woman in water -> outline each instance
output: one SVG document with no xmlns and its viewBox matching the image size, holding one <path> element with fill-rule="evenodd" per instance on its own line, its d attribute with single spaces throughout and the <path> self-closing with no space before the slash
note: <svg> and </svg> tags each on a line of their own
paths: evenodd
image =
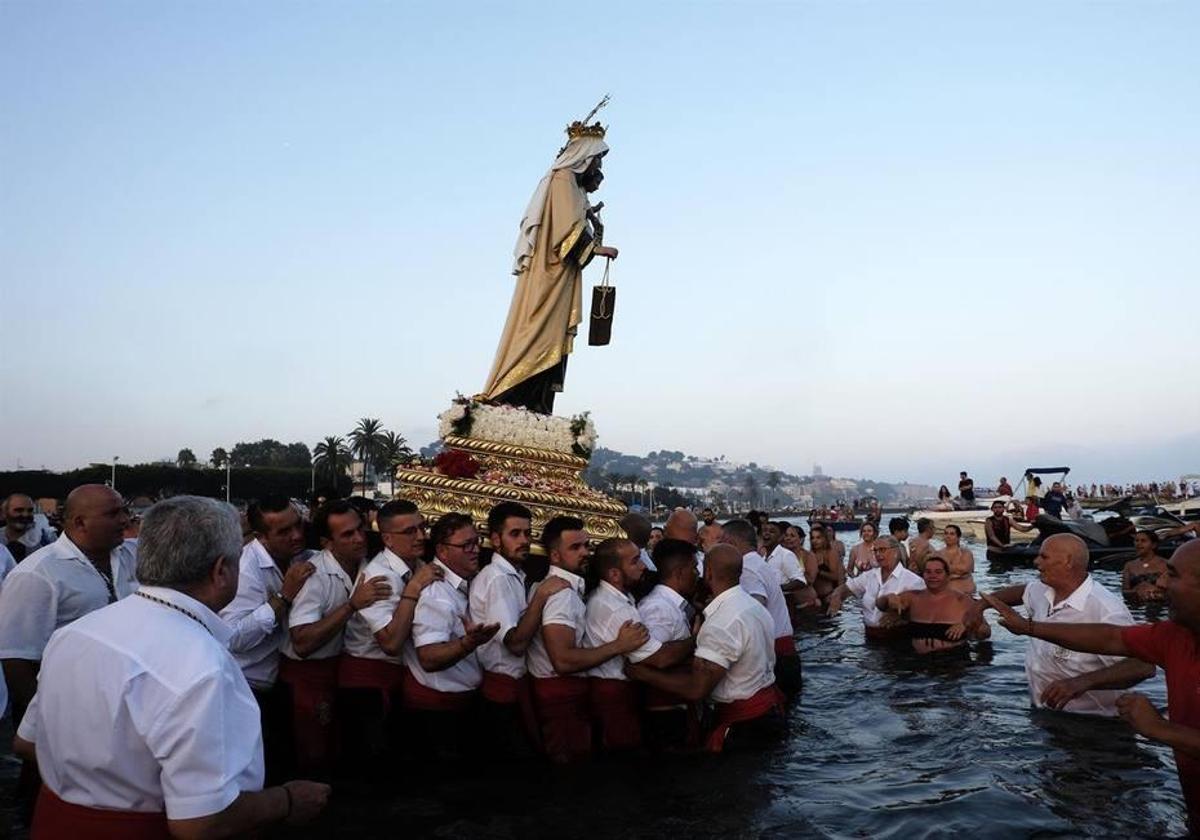
<svg viewBox="0 0 1200 840">
<path fill-rule="evenodd" d="M 963 622 L 974 601 L 968 596 L 949 587 L 950 566 L 942 556 L 934 555 L 926 560 L 923 576 L 927 589 L 910 591 L 878 597 L 877 607 L 899 615 L 907 613 L 909 622 L 906 626 L 914 650 L 921 655 L 960 647 L 969 639 L 984 639 L 990 637 L 990 628 L 985 620 L 968 627 Z"/>
<path fill-rule="evenodd" d="M 813 527 L 811 537 L 811 552 L 817 562 L 817 570 L 813 585 L 823 605 L 827 605 L 829 595 L 844 583 L 846 578 L 844 567 L 835 549 L 829 544 L 828 536 L 831 532 L 827 529 Z"/>
<path fill-rule="evenodd" d="M 1157 585 L 1158 577 L 1168 571 L 1166 561 L 1155 553 L 1160 539 L 1155 532 L 1150 530 L 1140 530 L 1134 538 L 1136 556 L 1126 564 L 1122 571 L 1122 591 L 1125 596 L 1144 601 L 1162 601 L 1165 591 Z"/>
<path fill-rule="evenodd" d="M 847 573 L 850 577 L 854 577 L 877 566 L 874 556 L 874 543 L 878 535 L 876 526 L 869 522 L 864 522 L 860 528 L 861 542 L 853 546 L 850 551 L 849 561 L 847 565 Z"/>
<path fill-rule="evenodd" d="M 804 531 L 799 525 L 788 524 L 783 533 L 781 540 L 782 545 L 794 553 L 801 564 L 807 581 L 811 583 L 816 580 L 818 562 L 815 556 L 804 548 Z"/>
<path fill-rule="evenodd" d="M 959 526 L 951 524 L 946 526 L 943 531 L 943 540 L 946 548 L 937 553 L 944 558 L 949 568 L 950 576 L 949 585 L 951 589 L 970 595 L 975 593 L 976 587 L 973 577 L 974 567 L 974 557 L 970 550 L 960 544 L 961 540 L 961 530 Z"/>
</svg>

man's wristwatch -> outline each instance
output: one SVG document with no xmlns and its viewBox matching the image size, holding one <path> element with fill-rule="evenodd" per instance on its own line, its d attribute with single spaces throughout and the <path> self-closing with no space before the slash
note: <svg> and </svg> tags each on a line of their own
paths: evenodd
<svg viewBox="0 0 1200 840">
<path fill-rule="evenodd" d="M 272 598 L 276 598 L 283 603 L 285 609 L 290 609 L 292 605 L 292 600 L 288 598 L 280 592 L 276 593 L 272 593 L 270 597 Z"/>
</svg>

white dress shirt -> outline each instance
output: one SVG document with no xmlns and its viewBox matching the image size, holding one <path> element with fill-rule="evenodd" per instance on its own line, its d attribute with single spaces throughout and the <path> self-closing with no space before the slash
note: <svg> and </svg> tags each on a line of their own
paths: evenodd
<svg viewBox="0 0 1200 840">
<path fill-rule="evenodd" d="M 749 698 L 761 689 L 774 683 L 775 654 L 774 650 L 775 624 L 767 609 L 738 585 L 726 590 L 712 600 L 704 611 L 705 618 L 697 637 L 695 656 L 726 669 L 726 674 L 713 690 L 712 699 L 721 704 Z"/>
<path fill-rule="evenodd" d="M 294 601 L 288 617 L 288 628 L 303 626 L 317 622 L 347 602 L 352 594 L 355 582 L 345 571 L 329 550 L 324 550 L 310 558 L 316 570 L 308 577 Z M 292 659 L 302 661 L 334 658 L 342 652 L 344 640 L 344 628 L 306 658 L 297 654 L 289 633 L 281 648 L 282 654 Z"/>
<path fill-rule="evenodd" d="M 385 548 L 364 567 L 362 574 L 365 579 L 383 576 L 391 588 L 391 595 L 371 604 L 354 614 L 346 624 L 344 639 L 344 650 L 349 655 L 362 658 L 383 660 L 399 665 L 403 658 L 399 656 L 393 657 L 384 652 L 374 634 L 383 629 L 392 621 L 396 608 L 400 601 L 405 587 L 414 572 L 402 558 Z"/>
<path fill-rule="evenodd" d="M 1054 605 L 1054 590 L 1039 581 L 1033 581 L 1026 586 L 1022 601 L 1034 621 L 1053 623 L 1103 623 L 1129 626 L 1135 622 L 1122 599 L 1095 582 L 1090 574 L 1071 595 Z M 1047 641 L 1030 637 L 1026 649 L 1025 665 L 1033 706 L 1042 707 L 1041 694 L 1050 683 L 1060 679 L 1070 678 L 1121 662 L 1123 658 L 1078 652 L 1064 648 Z M 1087 691 L 1063 706 L 1063 711 L 1106 716 L 1116 716 L 1115 700 L 1124 690 Z"/>
<path fill-rule="evenodd" d="M 768 566 L 774 570 L 779 577 L 783 585 L 796 581 L 807 585 L 806 577 L 803 566 L 796 554 L 789 549 L 781 545 L 777 545 L 769 554 L 765 560 Z"/>
<path fill-rule="evenodd" d="M 261 790 L 264 771 L 259 708 L 238 666 L 225 647 L 231 630 L 203 604 L 176 590 L 142 586 L 142 592 L 175 605 L 171 607 L 136 595 L 87 615 L 56 632 L 46 648 L 36 694 L 19 728 L 19 736 L 35 743 L 42 782 L 61 799 L 81 806 L 139 812 L 166 812 L 168 819 L 192 819 L 219 813 L 243 791 Z"/>
<path fill-rule="evenodd" d="M 878 626 L 884 614 L 875 603 L 880 596 L 916 590 L 924 590 L 926 586 L 922 578 L 906 568 L 896 565 L 886 582 L 882 580 L 882 570 L 877 567 L 864 572 L 856 577 L 847 579 L 845 584 L 850 591 L 860 599 L 863 620 L 865 625 L 872 627 Z"/>
<path fill-rule="evenodd" d="M 743 569 L 739 585 L 750 595 L 765 598 L 766 607 L 774 622 L 775 628 L 775 638 L 793 637 L 794 632 L 786 599 L 782 591 L 782 583 L 776 572 L 769 567 L 757 551 L 752 551 L 743 555 Z"/>
<path fill-rule="evenodd" d="M 550 566 L 547 577 L 558 577 L 568 582 L 571 586 L 552 595 L 544 603 L 542 615 L 542 626 L 557 625 L 568 627 L 574 631 L 575 647 L 584 647 L 586 621 L 585 616 L 586 610 L 583 598 L 585 583 L 582 577 L 556 566 Z M 537 632 L 527 652 L 527 664 L 529 673 L 536 678 L 547 678 L 559 676 L 555 671 L 545 647 L 542 632 Z M 531 592 L 535 591 L 540 581 Z"/>
<path fill-rule="evenodd" d="M 411 638 L 404 648 L 403 659 L 415 679 L 422 685 L 433 690 L 448 693 L 461 693 L 476 689 L 482 684 L 482 669 L 474 650 L 446 669 L 434 672 L 425 671 L 420 664 L 415 648 L 446 642 L 463 637 L 465 633 L 464 621 L 469 617 L 468 582 L 438 560 L 433 563 L 443 569 L 443 579 L 435 581 L 422 591 L 415 609 Z"/>
<path fill-rule="evenodd" d="M 504 644 L 504 636 L 515 627 L 526 609 L 525 574 L 497 552 L 488 565 L 482 568 L 469 585 L 469 610 L 474 622 L 484 624 L 499 623 L 499 629 L 493 638 L 476 650 L 482 668 L 487 671 L 519 679 L 526 674 L 525 656 L 513 654 Z"/>
<path fill-rule="evenodd" d="M 657 568 L 653 562 L 651 554 L 644 546 L 640 550 L 640 558 L 647 569 L 653 572 L 657 572 Z"/>
<path fill-rule="evenodd" d="M 606 581 L 601 581 L 588 600 L 585 609 L 585 635 L 589 647 L 598 647 L 616 640 L 621 627 L 626 621 L 639 622 L 640 618 L 633 597 L 619 590 Z M 658 651 L 663 643 L 650 636 L 639 648 L 622 656 L 614 656 L 588 671 L 589 676 L 606 679 L 625 680 L 624 665 L 626 659 L 635 664 L 641 662 Z"/>
<path fill-rule="evenodd" d="M 639 619 L 653 638 L 662 643 L 687 639 L 691 634 L 691 607 L 685 598 L 673 589 L 663 584 L 658 584 L 636 605 Z"/>
<path fill-rule="evenodd" d="M 95 610 L 107 605 L 113 600 L 105 579 L 83 552 L 64 534 L 55 542 L 31 554 L 7 576 L 0 598 L 0 659 L 40 660 L 44 649 L 53 631 Z M 110 554 L 112 582 L 117 600 L 137 589 L 135 548 L 124 542 Z"/>
<path fill-rule="evenodd" d="M 12 571 L 16 564 L 14 559 L 8 550 L 4 545 L 0 544 L 0 592 L 2 592 L 4 578 Z M 8 694 L 2 669 L 0 672 L 0 720 L 7 716 Z"/>
<path fill-rule="evenodd" d="M 237 595 L 220 613 L 220 617 L 229 625 L 232 632 L 229 648 L 252 688 L 263 690 L 269 689 L 277 679 L 279 651 L 287 636 L 287 628 L 277 621 L 275 612 L 268 602 L 269 597 L 282 592 L 283 575 L 276 563 L 259 540 L 254 539 L 245 546 L 240 559 Z M 305 551 L 293 559 L 293 563 L 306 561 L 315 552 Z"/>
</svg>

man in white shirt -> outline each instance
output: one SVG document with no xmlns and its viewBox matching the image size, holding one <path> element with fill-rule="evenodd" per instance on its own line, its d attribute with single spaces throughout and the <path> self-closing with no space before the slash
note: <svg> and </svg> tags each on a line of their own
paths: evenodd
<svg viewBox="0 0 1200 840">
<path fill-rule="evenodd" d="M 570 586 L 558 577 L 544 581 L 527 603 L 525 566 L 532 542 L 532 512 L 517 502 L 505 501 L 494 506 L 488 516 L 489 541 L 493 550 L 491 562 L 480 570 L 470 583 L 469 608 L 473 620 L 481 624 L 499 624 L 497 634 L 478 649 L 477 654 L 483 673 L 481 688 L 481 712 L 484 733 L 494 754 L 511 757 L 527 755 L 539 741 L 525 656 L 531 642 L 540 629 L 543 608 L 548 597 Z"/>
<path fill-rule="evenodd" d="M 443 575 L 440 567 L 423 562 L 426 540 L 426 524 L 415 503 L 398 499 L 384 504 L 375 517 L 384 548 L 360 572 L 365 579 L 384 578 L 391 593 L 354 614 L 346 624 L 343 651 L 338 668 L 338 707 L 344 735 L 343 750 L 350 765 L 373 776 L 372 769 L 389 751 L 389 746 L 399 746 L 403 679 L 402 653 L 411 633 L 416 605 L 422 590 Z"/>
<path fill-rule="evenodd" d="M 478 741 L 478 718 L 471 715 L 483 676 L 476 649 L 494 637 L 499 629 L 499 623 L 481 624 L 472 621 L 469 611 L 469 583 L 479 571 L 480 538 L 470 516 L 447 512 L 435 522 L 430 534 L 434 555 L 433 565 L 442 570 L 442 576 L 422 591 L 416 604 L 410 641 L 404 648 L 404 702 L 407 713 L 406 730 L 419 756 L 443 762 L 475 751 Z"/>
<path fill-rule="evenodd" d="M 549 758 L 556 763 L 565 763 L 587 757 L 591 753 L 592 733 L 589 711 L 589 685 L 584 673 L 610 659 L 640 648 L 650 637 L 641 623 L 628 621 L 621 627 L 615 641 L 592 647 L 586 646 L 586 608 L 583 598 L 585 583 L 582 576 L 588 555 L 588 535 L 583 521 L 577 517 L 559 516 L 553 518 L 544 526 L 541 539 L 550 561 L 547 578 L 536 586 L 530 597 L 535 597 L 538 589 L 553 577 L 565 581 L 569 586 L 549 597 L 543 607 L 541 632 L 535 636 L 527 652 L 527 665 L 531 676 L 542 746 Z"/>
<path fill-rule="evenodd" d="M 704 621 L 698 634 L 691 669 L 663 671 L 639 665 L 628 666 L 630 676 L 695 703 L 709 697 L 715 704 L 715 723 L 706 740 L 706 749 L 721 752 L 733 732 L 738 742 L 757 742 L 762 738 L 779 736 L 784 728 L 784 697 L 775 685 L 774 621 L 766 608 L 739 585 L 743 573 L 741 552 L 731 544 L 721 544 L 710 550 L 705 559 L 705 579 L 714 596 L 704 612 Z"/>
<path fill-rule="evenodd" d="M 0 507 L 0 516 L 4 523 L 2 544 L 6 546 L 17 562 L 21 561 L 29 554 L 54 542 L 57 536 L 44 517 L 37 513 L 33 498 L 23 493 L 14 493 L 6 497 Z"/>
<path fill-rule="evenodd" d="M 636 687 L 623 672 L 626 662 L 657 668 L 666 668 L 676 665 L 691 655 L 694 643 L 689 635 L 686 639 L 661 642 L 651 636 L 642 645 L 620 657 L 614 657 L 591 669 L 590 698 L 594 724 L 599 728 L 601 746 L 608 752 L 639 748 L 642 742 L 640 698 Z M 597 647 L 616 641 L 623 625 L 641 622 L 631 591 L 646 572 L 640 558 L 640 551 L 632 541 L 613 537 L 599 543 L 589 563 L 599 583 L 588 599 L 585 612 L 585 638 L 588 646 Z"/>
<path fill-rule="evenodd" d="M 348 500 L 334 500 L 317 511 L 313 525 L 324 549 L 309 560 L 314 568 L 294 600 L 288 616 L 288 636 L 282 643 L 278 677 L 290 690 L 296 766 L 301 773 L 323 779 L 332 772 L 335 755 L 337 670 L 346 624 L 355 613 L 392 593 L 384 577 L 367 578 L 359 574 L 367 545 L 362 517 Z"/>
<path fill-rule="evenodd" d="M 0 591 L 2 591 L 4 578 L 12 571 L 16 564 L 13 557 L 6 547 L 0 545 Z M 3 672 L 0 668 L 0 719 L 6 718 L 8 710 L 8 697 L 7 686 L 3 676 Z"/>
<path fill-rule="evenodd" d="M 221 617 L 231 629 L 229 649 L 240 667 L 260 707 L 268 781 L 284 778 L 290 769 L 291 732 L 289 724 L 291 705 L 286 689 L 277 682 L 280 649 L 286 637 L 287 615 L 303 584 L 315 569 L 306 559 L 314 552 L 304 551 L 304 533 L 301 518 L 289 499 L 280 495 L 268 495 L 250 504 L 246 514 L 255 537 L 245 545 L 240 558 L 237 595 L 221 612 Z"/>
<path fill-rule="evenodd" d="M 839 612 L 846 595 L 860 598 L 865 635 L 868 640 L 884 640 L 893 637 L 900 622 L 898 617 L 880 610 L 877 603 L 880 597 L 908 591 L 925 589 L 924 580 L 911 571 L 899 565 L 899 542 L 890 536 L 878 538 L 873 545 L 877 566 L 847 581 L 829 596 L 828 614 L 832 615 Z"/>
<path fill-rule="evenodd" d="M 93 612 L 55 633 L 46 649 L 38 691 L 18 731 L 17 749 L 35 754 L 44 782 L 31 832 L 34 838 L 184 837 L 239 836 L 282 821 L 296 826 L 318 815 L 330 792 L 326 785 L 301 781 L 265 790 L 258 707 L 236 662 L 225 647 L 231 631 L 215 614 L 235 596 L 242 543 L 237 514 L 229 504 L 181 495 L 152 507 L 141 529 L 139 573 L 143 582 L 132 597 Z"/>
<path fill-rule="evenodd" d="M 991 593 L 991 597 L 1011 606 L 1024 605 L 1032 621 L 1048 623 L 1066 623 L 1132 625 L 1133 619 L 1122 599 L 1095 581 L 1088 572 L 1088 551 L 1085 543 L 1074 534 L 1057 534 L 1043 540 L 1036 562 L 1040 579 L 1027 584 L 1019 584 Z M 1031 636 L 1026 649 L 1025 668 L 1033 706 L 1110 717 L 1117 715 L 1116 698 L 1126 689 L 1154 675 L 1154 666 L 1137 659 L 1078 652 Z M 981 600 L 967 619 L 981 616 L 987 605 Z"/>
<path fill-rule="evenodd" d="M 790 612 L 784 594 L 780 578 L 756 550 L 758 535 L 752 524 L 744 519 L 731 520 L 723 525 L 723 539 L 742 553 L 742 569 L 740 587 L 766 607 L 775 624 L 774 648 L 776 685 L 789 700 L 800 692 L 802 680 L 800 660 L 796 650 Z"/>
<path fill-rule="evenodd" d="M 790 613 L 799 605 L 811 605 L 818 600 L 815 592 L 809 584 L 803 563 L 794 551 L 781 544 L 783 533 L 788 523 L 764 521 L 762 528 L 762 540 L 766 554 L 763 560 L 774 570 L 780 581 Z"/>
</svg>

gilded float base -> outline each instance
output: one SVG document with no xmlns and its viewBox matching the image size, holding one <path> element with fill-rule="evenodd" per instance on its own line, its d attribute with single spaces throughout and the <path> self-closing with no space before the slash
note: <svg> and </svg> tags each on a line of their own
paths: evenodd
<svg viewBox="0 0 1200 840">
<path fill-rule="evenodd" d="M 480 463 L 480 471 L 472 478 L 456 478 L 425 469 L 400 468 L 396 473 L 396 496 L 414 502 L 426 518 L 432 520 L 445 513 L 458 512 L 470 515 L 478 526 L 485 528 L 488 514 L 493 506 L 502 501 L 516 501 L 528 507 L 533 514 L 532 527 L 536 542 L 544 526 L 554 516 L 567 515 L 581 517 L 592 539 L 625 536 L 618 523 L 627 510 L 624 505 L 587 486 L 581 477 L 589 462 L 586 458 L 543 449 L 447 435 L 443 441 L 446 449 L 463 451 Z"/>
</svg>

